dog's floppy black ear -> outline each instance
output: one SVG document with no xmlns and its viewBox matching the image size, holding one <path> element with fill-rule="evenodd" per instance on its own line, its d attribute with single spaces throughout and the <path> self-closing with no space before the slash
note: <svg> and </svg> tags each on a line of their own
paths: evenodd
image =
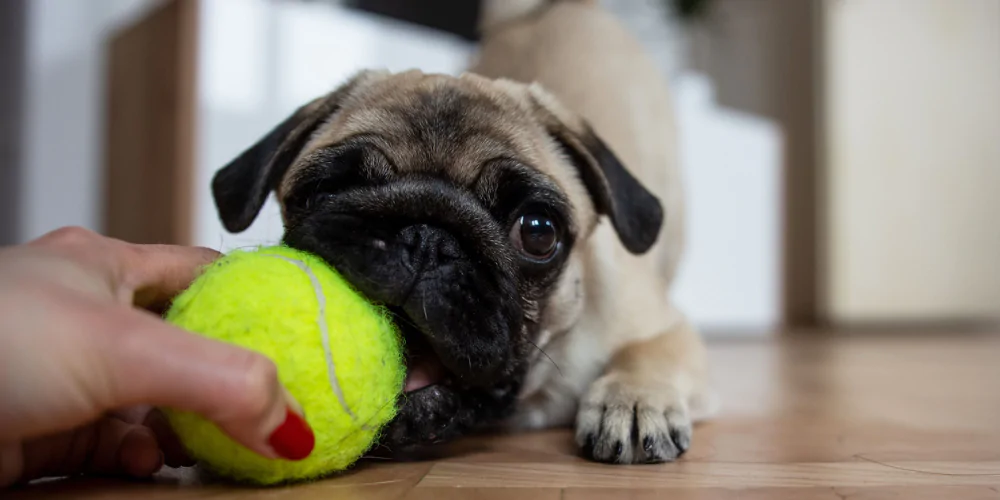
<svg viewBox="0 0 1000 500">
<path fill-rule="evenodd" d="M 366 74 L 356 76 L 336 90 L 301 107 L 256 143 L 216 173 L 212 182 L 212 192 L 220 218 L 226 230 L 235 233 L 242 232 L 250 226 L 258 214 L 272 189 L 276 188 L 291 164 L 319 126 L 340 107 L 343 100 Z"/>
<path fill-rule="evenodd" d="M 608 216 L 625 248 L 633 254 L 642 254 L 649 250 L 658 238 L 664 218 L 663 208 L 658 198 L 644 187 L 626 168 L 611 150 L 593 131 L 585 121 L 567 112 L 552 97 L 536 86 L 532 86 L 529 94 L 536 114 L 547 131 L 562 148 L 576 167 L 599 213 Z"/>
</svg>

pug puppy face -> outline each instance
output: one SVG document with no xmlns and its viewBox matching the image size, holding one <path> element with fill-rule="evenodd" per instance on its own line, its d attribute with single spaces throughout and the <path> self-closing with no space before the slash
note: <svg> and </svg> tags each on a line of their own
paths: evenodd
<svg viewBox="0 0 1000 500">
<path fill-rule="evenodd" d="M 364 71 L 330 94 L 305 105 L 222 170 L 213 180 L 213 192 L 221 218 L 229 232 L 243 231 L 253 220 L 272 191 L 282 206 L 286 244 L 322 256 L 369 299 L 389 306 L 406 342 L 408 374 L 398 416 L 383 433 L 383 444 L 397 452 L 450 439 L 511 414 L 528 365 L 540 356 L 533 343 L 541 332 L 571 329 L 582 307 L 580 252 L 586 251 L 588 237 L 598 223 L 612 223 L 626 250 L 642 254 L 657 240 L 663 216 L 660 202 L 638 182 L 582 120 L 569 113 L 539 87 L 469 75 L 456 77 L 409 72 L 397 74 Z"/>
</svg>

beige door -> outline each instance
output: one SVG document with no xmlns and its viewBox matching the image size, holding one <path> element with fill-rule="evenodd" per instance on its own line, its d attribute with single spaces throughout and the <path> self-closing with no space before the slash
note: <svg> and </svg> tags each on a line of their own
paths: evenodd
<svg viewBox="0 0 1000 500">
<path fill-rule="evenodd" d="M 973 319 L 1000 316 L 1000 3 L 996 0 L 831 0 L 823 3 L 824 64 L 822 143 L 826 149 L 825 239 L 821 261 L 825 283 L 822 303 L 830 319 L 850 322 Z"/>
</svg>

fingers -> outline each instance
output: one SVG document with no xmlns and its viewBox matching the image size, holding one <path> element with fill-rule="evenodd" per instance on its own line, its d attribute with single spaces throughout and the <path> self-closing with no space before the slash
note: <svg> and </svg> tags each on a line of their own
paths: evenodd
<svg viewBox="0 0 1000 500">
<path fill-rule="evenodd" d="M 219 253 L 208 248 L 166 245 L 138 245 L 106 237 L 82 228 L 66 227 L 49 233 L 29 243 L 28 245 L 49 250 L 77 263 L 88 271 L 99 275 L 106 284 L 110 284 L 115 299 L 121 304 L 134 304 L 146 308 L 155 308 L 165 304 L 189 285 L 204 267 L 219 257 Z M 65 276 L 64 282 L 71 277 Z"/>
<path fill-rule="evenodd" d="M 108 326 L 119 329 L 110 342 L 104 355 L 110 392 L 106 407 L 117 407 L 148 404 L 195 412 L 216 422 L 223 431 L 242 444 L 262 455 L 273 458 L 303 459 L 312 451 L 315 436 L 303 419 L 298 405 L 279 382 L 275 365 L 266 357 L 252 351 L 197 336 L 166 324 L 148 314 L 133 310 L 120 311 Z"/>
<path fill-rule="evenodd" d="M 28 441 L 21 448 L 19 477 L 8 478 L 8 483 L 29 481 L 37 478 L 72 475 L 82 473 L 125 475 L 140 478 L 151 476 L 163 466 L 163 458 L 155 438 L 150 430 L 140 425 L 128 423 L 116 418 L 103 418 L 95 423 L 67 432 Z"/>
<path fill-rule="evenodd" d="M 122 261 L 122 268 L 120 285 L 122 293 L 137 306 L 147 308 L 154 308 L 167 303 L 175 296 L 188 287 L 202 269 L 220 256 L 218 252 L 207 248 L 158 245 L 139 245 L 123 244 L 121 257 Z"/>
<path fill-rule="evenodd" d="M 141 406 L 110 414 L 94 423 L 71 431 L 34 439 L 22 445 L 0 447 L 0 488 L 39 478 L 88 473 L 129 476 L 139 478 L 149 477 L 166 465 L 173 467 L 191 466 L 195 463 L 188 458 L 160 412 Z"/>
<path fill-rule="evenodd" d="M 53 416 L 51 421 L 65 426 L 67 419 L 98 415 L 109 409 L 145 404 L 195 412 L 216 422 L 222 430 L 250 449 L 270 458 L 304 459 L 312 450 L 314 437 L 292 397 L 280 386 L 275 365 L 262 355 L 224 343 L 209 340 L 169 326 L 156 317 L 121 304 L 157 307 L 187 287 L 203 267 L 220 255 L 209 249 L 156 245 L 133 245 L 77 228 L 67 228 L 52 233 L 31 243 L 54 258 L 52 265 L 66 264 L 55 276 L 61 284 L 83 296 L 98 300 L 94 303 L 66 296 L 63 306 L 80 305 L 79 316 L 89 320 L 74 322 L 74 327 L 87 333 L 88 338 L 73 347 L 71 358 L 87 360 L 99 369 L 71 372 L 72 388 L 86 400 L 86 408 L 72 407 L 73 414 Z M 127 458 L 146 465 L 149 458 L 144 452 Z M 21 436 L 38 435 L 39 430 L 27 425 Z M 142 443 L 146 438 L 137 434 L 130 442 Z M 76 269 L 73 280 L 65 277 Z M 143 449 L 137 443 L 128 450 Z"/>
<path fill-rule="evenodd" d="M 195 461 L 188 455 L 183 445 L 170 426 L 165 416 L 158 410 L 154 409 L 148 413 L 142 424 L 152 431 L 156 438 L 164 457 L 165 464 L 171 467 L 185 467 L 194 465 Z"/>
<path fill-rule="evenodd" d="M 152 431 L 144 426 L 130 425 L 131 429 L 123 434 L 116 451 L 110 452 L 107 460 L 104 464 L 110 465 L 109 469 L 91 471 L 96 473 L 113 474 L 121 473 L 135 477 L 147 477 L 161 469 L 165 462 L 165 458 Z M 108 450 L 115 450 L 109 446 Z M 102 462 L 95 462 L 99 466 Z"/>
<path fill-rule="evenodd" d="M 168 421 L 160 410 L 147 406 L 136 406 L 114 411 L 110 414 L 125 422 L 133 424 L 140 424 L 150 430 L 154 435 L 165 460 L 165 464 L 171 467 L 182 467 L 191 466 L 196 463 L 187 453 L 181 442 L 172 429 Z"/>
</svg>

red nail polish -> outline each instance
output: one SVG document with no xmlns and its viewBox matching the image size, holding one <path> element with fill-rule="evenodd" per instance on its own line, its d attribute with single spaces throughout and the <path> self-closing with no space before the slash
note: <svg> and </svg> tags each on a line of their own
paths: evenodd
<svg viewBox="0 0 1000 500">
<path fill-rule="evenodd" d="M 286 419 L 270 436 L 269 443 L 280 456 L 290 460 L 300 460 L 308 457 L 315 445 L 315 438 L 311 429 L 299 415 L 290 410 L 286 410 Z"/>
</svg>

